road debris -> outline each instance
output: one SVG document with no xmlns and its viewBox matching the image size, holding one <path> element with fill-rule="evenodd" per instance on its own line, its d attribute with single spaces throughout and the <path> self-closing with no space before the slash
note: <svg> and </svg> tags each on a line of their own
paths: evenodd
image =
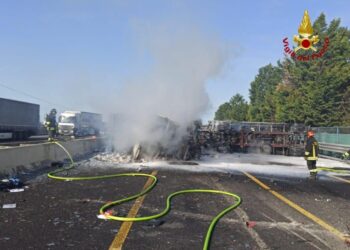
<svg viewBox="0 0 350 250">
<path fill-rule="evenodd" d="M 24 184 L 20 179 L 15 177 L 10 177 L 12 178 L 3 179 L 1 180 L 0 185 L 0 191 L 9 191 L 13 189 L 23 188 Z M 21 191 L 16 191 L 19 192 Z M 16 192 L 15 190 L 14 192 Z"/>
<path fill-rule="evenodd" d="M 111 138 L 111 144 L 108 148 L 112 154 L 102 155 L 96 158 L 98 160 L 120 163 L 141 162 L 145 162 L 155 160 L 182 160 L 199 159 L 201 154 L 200 150 L 201 148 L 198 142 L 198 132 L 201 125 L 201 121 L 195 121 L 185 128 L 180 128 L 177 123 L 168 118 L 159 116 L 149 118 L 152 122 L 146 129 L 148 133 L 155 136 L 151 138 L 141 138 L 140 141 L 133 141 L 132 144 L 127 146 L 121 150 L 120 148 L 116 149 L 118 145 L 114 145 L 115 138 Z M 117 115 L 114 122 L 116 126 L 111 126 L 111 134 L 118 134 L 120 131 L 119 127 L 127 121 L 133 123 L 133 119 L 124 116 L 117 118 Z"/>
<path fill-rule="evenodd" d="M 149 221 L 146 223 L 147 228 L 148 227 L 152 227 L 153 228 L 163 225 L 165 222 L 165 220 L 157 219 L 153 219 Z"/>
<path fill-rule="evenodd" d="M 252 228 L 256 226 L 257 222 L 255 221 L 248 221 L 247 220 L 246 225 L 248 228 Z"/>
<path fill-rule="evenodd" d="M 18 192 L 23 192 L 24 190 L 24 188 L 17 188 L 13 189 L 9 189 L 9 192 L 13 193 Z"/>
<path fill-rule="evenodd" d="M 3 204 L 2 208 L 5 209 L 16 208 L 16 203 L 12 203 L 14 204 Z"/>
<path fill-rule="evenodd" d="M 166 118 L 159 118 L 159 123 L 155 128 L 160 134 L 173 141 L 177 138 L 178 142 L 174 143 L 170 143 L 162 137 L 157 142 L 150 142 L 146 141 L 136 143 L 128 149 L 123 151 L 117 150 L 111 145 L 110 152 L 95 156 L 95 159 L 106 162 L 119 163 L 147 162 L 155 160 L 170 161 L 184 161 L 200 159 L 203 153 L 207 150 L 214 150 L 220 153 L 234 153 L 232 152 L 244 153 L 249 152 L 254 153 L 275 154 L 299 156 L 304 153 L 304 140 L 305 126 L 297 124 L 277 123 L 251 122 L 215 121 L 211 121 L 206 125 L 202 125 L 200 121 L 195 121 L 187 127 L 185 135 L 178 135 L 178 127 L 176 123 Z"/>
<path fill-rule="evenodd" d="M 13 177 L 11 178 L 9 178 L 9 182 L 12 186 L 16 187 L 20 187 L 24 185 L 23 184 L 20 180 L 19 178 Z"/>
<path fill-rule="evenodd" d="M 107 219 L 106 215 L 102 214 L 97 215 L 97 218 L 100 219 L 107 220 Z"/>
</svg>

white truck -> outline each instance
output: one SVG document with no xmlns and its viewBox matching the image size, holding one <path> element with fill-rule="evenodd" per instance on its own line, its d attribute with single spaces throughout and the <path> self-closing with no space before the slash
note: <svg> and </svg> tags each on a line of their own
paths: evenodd
<svg viewBox="0 0 350 250">
<path fill-rule="evenodd" d="M 77 136 L 99 135 L 103 125 L 102 118 L 101 114 L 87 112 L 77 111 L 65 111 L 59 116 L 58 125 L 58 132 L 60 135 Z"/>
</svg>

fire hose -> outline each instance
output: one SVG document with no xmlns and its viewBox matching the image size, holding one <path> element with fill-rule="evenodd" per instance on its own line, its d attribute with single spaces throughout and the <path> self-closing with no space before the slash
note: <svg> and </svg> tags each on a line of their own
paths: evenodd
<svg viewBox="0 0 350 250">
<path fill-rule="evenodd" d="M 350 174 L 350 168 L 345 168 L 329 167 L 317 167 L 317 168 L 313 170 L 316 172 L 324 171 L 327 172 L 331 172 L 343 174 Z"/>
<path fill-rule="evenodd" d="M 239 206 L 242 202 L 241 197 L 233 193 L 228 192 L 219 190 L 203 189 L 188 189 L 182 190 L 172 193 L 167 197 L 166 201 L 166 205 L 165 209 L 161 212 L 155 215 L 139 217 L 135 218 L 114 216 L 114 215 L 107 213 L 108 209 L 115 206 L 138 198 L 139 197 L 144 195 L 152 190 L 156 185 L 157 181 L 157 177 L 153 175 L 142 173 L 128 173 L 114 174 L 95 176 L 71 177 L 65 177 L 57 175 L 56 174 L 73 169 L 75 167 L 75 163 L 71 155 L 68 151 L 63 145 L 56 141 L 51 142 L 59 146 L 67 155 L 70 161 L 70 165 L 67 167 L 58 169 L 48 173 L 47 176 L 53 179 L 63 181 L 75 181 L 92 180 L 113 178 L 122 177 L 145 177 L 152 178 L 153 182 L 145 189 L 141 192 L 131 196 L 121 199 L 109 202 L 102 206 L 99 210 L 100 214 L 104 215 L 106 219 L 110 220 L 134 222 L 146 221 L 159 218 L 166 215 L 170 211 L 171 207 L 171 201 L 173 197 L 183 194 L 194 193 L 208 193 L 226 195 L 233 197 L 235 199 L 235 203 L 227 207 L 214 217 L 211 222 L 208 229 L 204 240 L 203 249 L 205 250 L 209 249 L 210 242 L 213 231 L 218 221 L 226 214 Z"/>
</svg>

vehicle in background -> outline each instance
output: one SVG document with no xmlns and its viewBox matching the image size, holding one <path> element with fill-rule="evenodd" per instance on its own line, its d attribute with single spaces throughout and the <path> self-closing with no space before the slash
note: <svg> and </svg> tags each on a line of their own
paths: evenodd
<svg viewBox="0 0 350 250">
<path fill-rule="evenodd" d="M 59 135 L 72 136 L 82 136 L 95 135 L 99 135 L 103 126 L 102 118 L 101 114 L 87 112 L 77 111 L 65 111 L 59 116 L 58 123 L 58 131 Z"/>
<path fill-rule="evenodd" d="M 40 125 L 40 105 L 36 104 L 13 100 L 8 99 L 0 98 L 0 140 L 3 139 L 21 140 L 37 134 L 38 129 Z"/>
</svg>

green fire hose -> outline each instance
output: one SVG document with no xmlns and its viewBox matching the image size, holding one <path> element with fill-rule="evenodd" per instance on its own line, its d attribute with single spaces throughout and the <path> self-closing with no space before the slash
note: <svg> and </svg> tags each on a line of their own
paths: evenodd
<svg viewBox="0 0 350 250">
<path fill-rule="evenodd" d="M 146 221 L 159 218 L 165 215 L 170 211 L 171 205 L 171 201 L 173 197 L 183 194 L 192 193 L 210 193 L 226 195 L 233 197 L 236 202 L 223 210 L 213 218 L 207 231 L 204 242 L 203 247 L 204 250 L 209 249 L 210 241 L 215 226 L 220 219 L 226 214 L 240 205 L 242 201 L 240 197 L 236 194 L 224 191 L 217 190 L 197 189 L 188 189 L 179 191 L 172 193 L 167 197 L 165 209 L 161 212 L 154 215 L 134 218 L 114 216 L 105 212 L 110 208 L 117 205 L 136 199 L 139 197 L 144 195 L 152 190 L 155 186 L 157 182 L 157 177 L 149 174 L 139 173 L 129 173 L 115 174 L 96 176 L 74 177 L 66 177 L 55 175 L 57 174 L 74 168 L 75 164 L 71 155 L 65 147 L 56 141 L 52 142 L 62 148 L 69 158 L 71 163 L 67 168 L 58 169 L 48 173 L 48 177 L 54 179 L 64 181 L 75 181 L 92 180 L 131 176 L 136 177 L 144 177 L 153 178 L 153 183 L 141 192 L 131 196 L 125 198 L 110 202 L 104 205 L 100 208 L 99 212 L 104 215 L 106 219 L 112 220 L 123 221 L 135 222 L 140 221 Z"/>
</svg>

